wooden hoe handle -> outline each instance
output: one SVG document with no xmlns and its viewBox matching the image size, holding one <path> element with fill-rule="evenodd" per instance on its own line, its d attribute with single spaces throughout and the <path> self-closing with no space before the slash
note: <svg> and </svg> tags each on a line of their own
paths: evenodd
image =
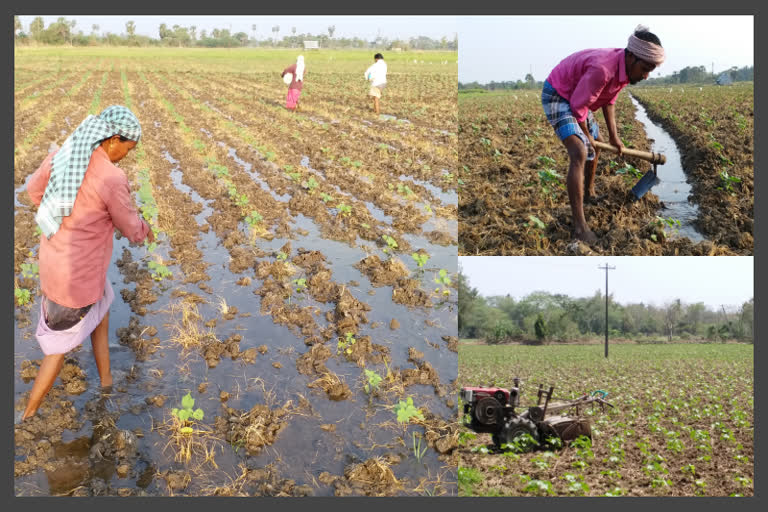
<svg viewBox="0 0 768 512">
<path fill-rule="evenodd" d="M 659 153 L 642 151 L 624 147 L 622 154 L 632 156 L 657 164 L 663 164 L 667 161 L 665 155 Z M 618 149 L 612 145 L 598 141 L 594 141 L 595 147 L 599 149 L 617 153 Z"/>
</svg>

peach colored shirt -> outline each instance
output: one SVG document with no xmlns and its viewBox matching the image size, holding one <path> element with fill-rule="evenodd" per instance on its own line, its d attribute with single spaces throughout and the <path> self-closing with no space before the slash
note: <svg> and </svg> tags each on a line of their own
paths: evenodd
<svg viewBox="0 0 768 512">
<path fill-rule="evenodd" d="M 558 93 L 569 102 L 574 116 L 579 123 L 587 118 L 589 110 L 595 111 L 607 104 L 615 104 L 619 92 L 629 83 L 624 58 L 624 49 L 589 49 L 572 54 L 561 61 L 552 71 L 547 80 Z"/>
<path fill-rule="evenodd" d="M 111 163 L 104 149 L 99 146 L 93 153 L 70 215 L 63 219 L 60 229 L 49 239 L 41 235 L 39 258 L 39 273 L 41 289 L 45 296 L 60 305 L 72 308 L 80 308 L 97 302 L 104 293 L 107 269 L 112 255 L 114 228 L 118 229 L 132 242 L 143 242 L 149 231 L 149 226 L 140 218 L 133 201 L 128 180 L 123 171 Z M 50 176 L 55 151 L 49 155 L 28 181 L 27 191 L 33 203 L 39 207 Z"/>
</svg>

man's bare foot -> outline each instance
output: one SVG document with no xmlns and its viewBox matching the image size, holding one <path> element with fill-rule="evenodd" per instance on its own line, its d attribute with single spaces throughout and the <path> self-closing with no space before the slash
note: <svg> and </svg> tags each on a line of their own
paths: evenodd
<svg viewBox="0 0 768 512">
<path fill-rule="evenodd" d="M 583 201 L 585 204 L 589 204 L 593 205 L 603 201 L 607 196 L 606 194 L 602 194 L 598 195 L 593 193 L 589 193 L 584 195 Z"/>
<path fill-rule="evenodd" d="M 587 228 L 583 230 L 578 230 L 574 232 L 574 237 L 588 244 L 591 244 L 597 242 L 598 238 L 592 231 Z"/>
</svg>

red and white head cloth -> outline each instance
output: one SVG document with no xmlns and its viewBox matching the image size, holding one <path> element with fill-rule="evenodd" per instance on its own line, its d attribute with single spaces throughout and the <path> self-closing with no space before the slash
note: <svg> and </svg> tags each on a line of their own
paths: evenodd
<svg viewBox="0 0 768 512">
<path fill-rule="evenodd" d="M 640 59 L 658 66 L 665 60 L 665 51 L 661 46 L 651 42 L 640 39 L 634 35 L 640 32 L 649 32 L 648 26 L 638 25 L 633 34 L 629 36 L 627 49 Z"/>
</svg>

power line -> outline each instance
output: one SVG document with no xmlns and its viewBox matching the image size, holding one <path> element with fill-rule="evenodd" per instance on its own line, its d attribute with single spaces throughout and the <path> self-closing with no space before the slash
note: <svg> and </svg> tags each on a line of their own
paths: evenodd
<svg viewBox="0 0 768 512">
<path fill-rule="evenodd" d="M 608 358 L 608 303 L 609 299 L 608 288 L 608 270 L 612 270 L 616 268 L 615 266 L 610 266 L 606 263 L 604 267 L 598 266 L 598 269 L 605 269 L 605 280 L 606 284 L 605 299 L 605 358 Z"/>
</svg>

